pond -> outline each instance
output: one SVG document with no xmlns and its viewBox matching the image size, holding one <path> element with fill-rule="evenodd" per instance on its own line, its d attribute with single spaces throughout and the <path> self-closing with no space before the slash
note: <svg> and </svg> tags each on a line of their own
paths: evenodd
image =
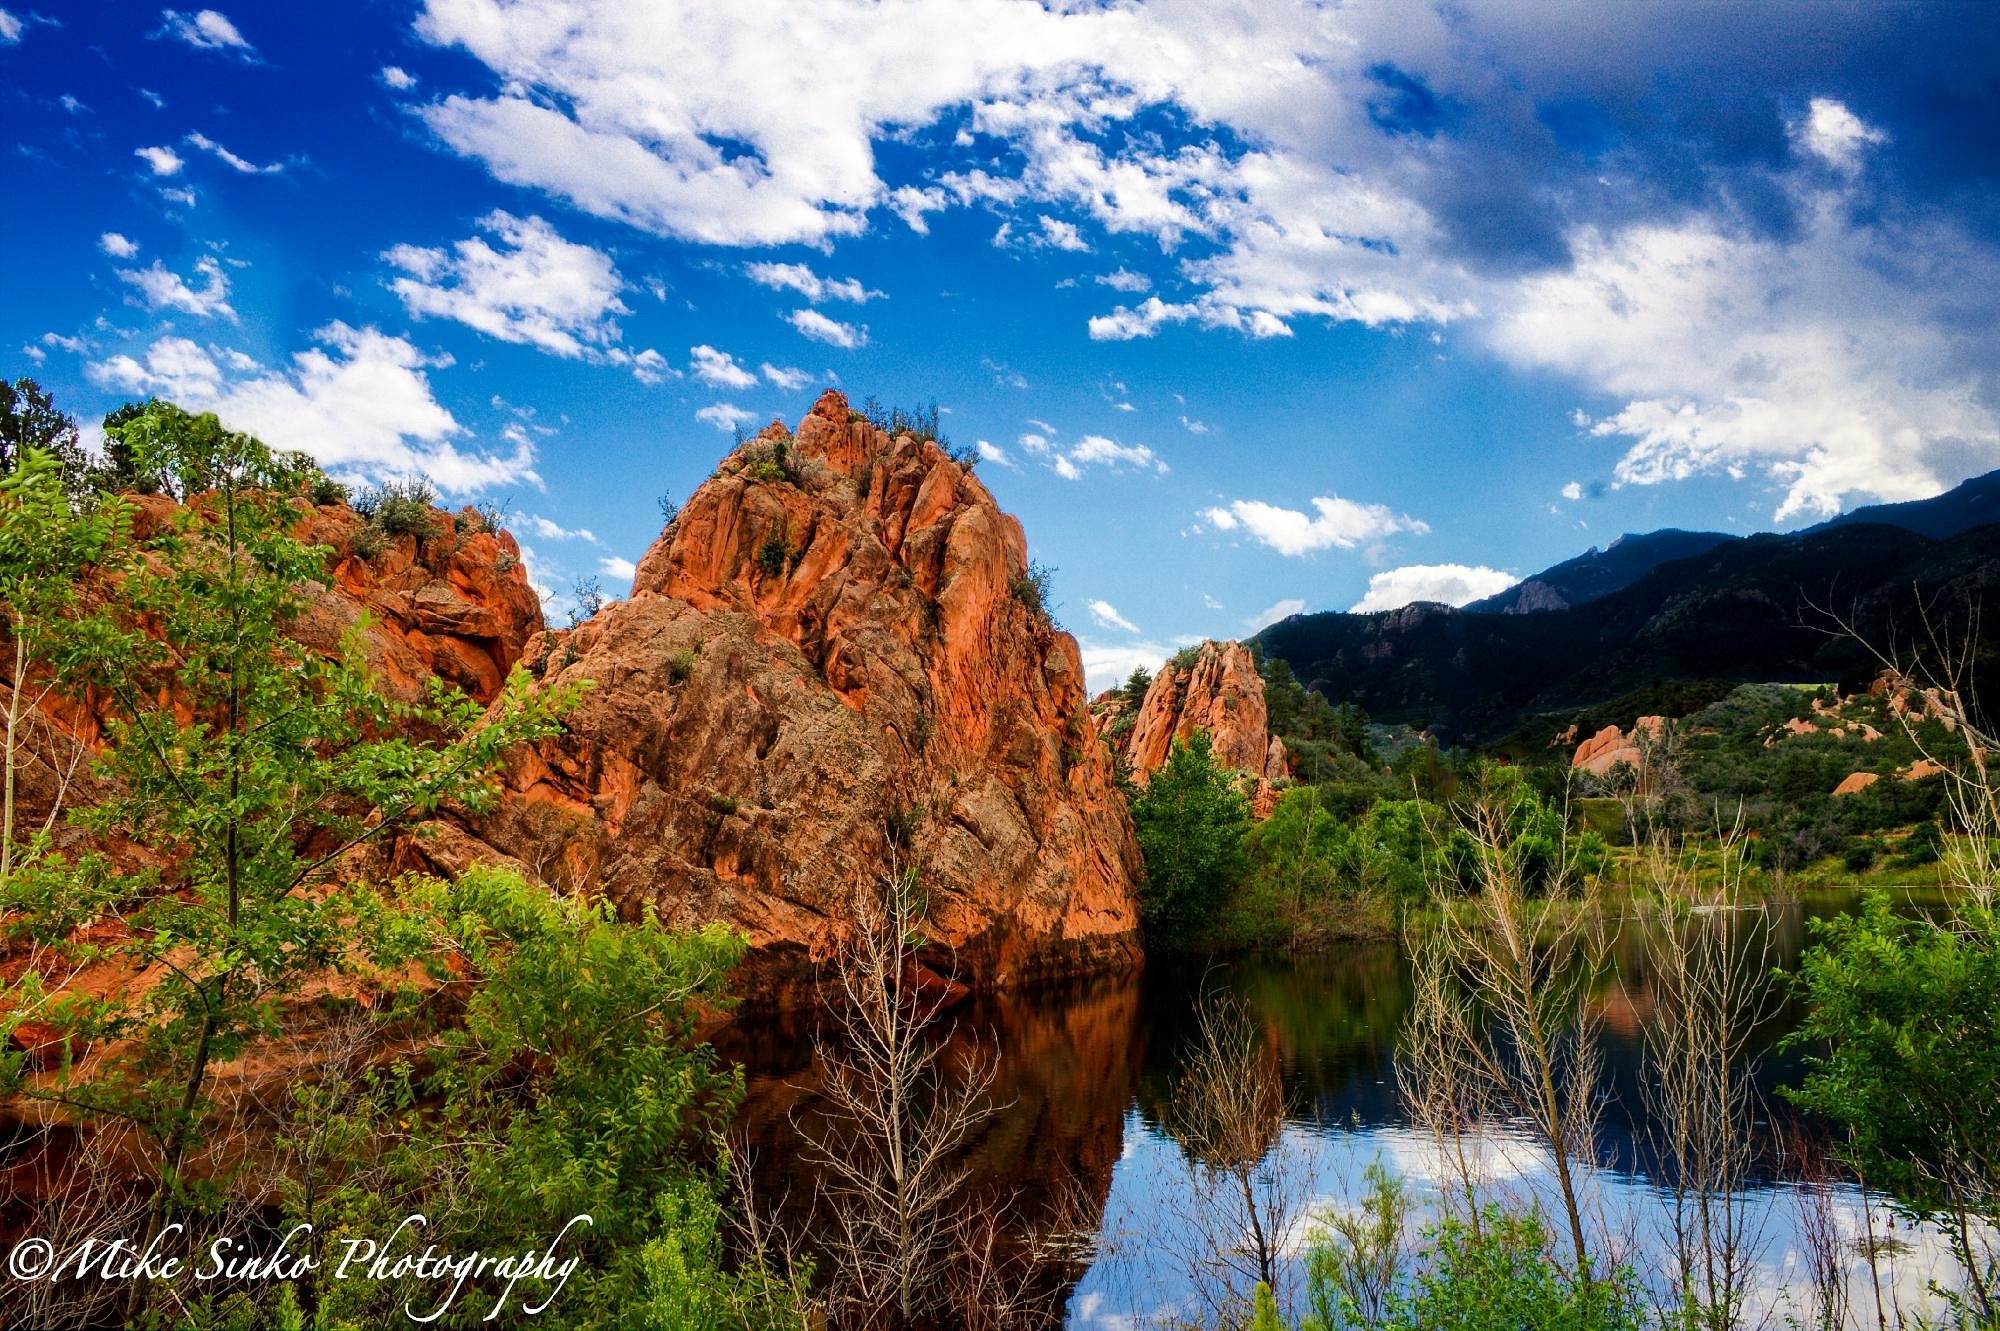
<svg viewBox="0 0 2000 1331">
<path fill-rule="evenodd" d="M 1372 1162 L 1400 1176 L 1414 1198 L 1413 1226 L 1433 1218 L 1444 1175 L 1432 1138 L 1414 1122 L 1398 1093 L 1393 1052 L 1413 997 L 1410 965 L 1396 942 L 1347 944 L 1307 958 L 1150 965 L 1143 974 L 1052 991 L 977 1000 L 955 1013 L 951 1045 L 997 1059 L 991 1095 L 1000 1107 L 968 1147 L 969 1190 L 1025 1244 L 1066 1228 L 1080 1240 L 1033 1293 L 1072 1328 L 1151 1326 L 1201 1318 L 1216 1288 L 1214 1214 L 1205 1212 L 1198 1171 L 1162 1124 L 1169 1089 L 1196 1037 L 1198 1004 L 1224 993 L 1239 1000 L 1285 1090 L 1283 1119 L 1267 1144 L 1259 1183 L 1282 1201 L 1282 1283 L 1297 1289 L 1311 1217 L 1356 1206 Z M 1939 1235 L 1913 1229 L 1811 1163 L 1795 1144 L 1810 1137 L 1775 1090 L 1800 1076 L 1799 1056 L 1775 1047 L 1801 1015 L 1776 992 L 1751 1040 L 1762 1107 L 1756 1121 L 1757 1161 L 1742 1191 L 1751 1293 L 1746 1326 L 1807 1320 L 1813 1233 L 1833 1235 L 1852 1324 L 1876 1325 L 1878 1300 L 1888 1323 L 1936 1304 L 1932 1281 L 1949 1282 L 1954 1267 Z M 1669 1167 L 1651 1146 L 1641 1051 L 1654 1000 L 1643 921 L 1619 922 L 1610 977 L 1591 994 L 1603 1036 L 1598 1167 L 1590 1172 L 1584 1198 L 1595 1245 L 1655 1283 L 1671 1267 Z M 810 1202 L 820 1175 L 806 1141 L 821 1136 L 811 1018 L 798 1016 L 733 1028 L 722 1049 L 745 1066 L 747 1091 L 738 1137 L 752 1160 L 756 1203 L 790 1213 L 809 1251 L 818 1225 Z M 1735 927 L 1747 963 L 1792 970 L 1809 939 L 1809 920 L 1853 908 L 1858 892 L 1831 892 L 1755 906 Z M 1548 1157 L 1525 1133 L 1503 1123 L 1486 1128 L 1478 1145 L 1483 1192 L 1498 1200 L 1555 1211 Z"/>
</svg>

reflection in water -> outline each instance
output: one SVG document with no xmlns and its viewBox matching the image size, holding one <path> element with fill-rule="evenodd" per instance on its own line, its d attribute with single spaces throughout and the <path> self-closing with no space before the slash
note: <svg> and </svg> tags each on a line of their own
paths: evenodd
<svg viewBox="0 0 2000 1331">
<path fill-rule="evenodd" d="M 1411 972 L 1395 943 L 1345 945 L 1308 959 L 1152 966 L 1142 978 L 974 1002 L 958 1014 L 953 1040 L 997 1042 L 1000 1056 L 996 1095 L 1006 1108 L 987 1123 L 968 1159 L 981 1198 L 1002 1205 L 1018 1236 L 1039 1235 L 1069 1205 L 1098 1229 L 1087 1260 L 1052 1270 L 1038 1296 L 1076 1327 L 1138 1326 L 1207 1310 L 1187 1256 L 1200 1242 L 1192 1193 L 1201 1169 L 1174 1140 L 1169 1100 L 1200 1042 L 1199 1000 L 1204 993 L 1231 995 L 1253 1026 L 1256 1063 L 1270 1062 L 1283 1088 L 1284 1120 L 1266 1160 L 1266 1184 L 1298 1193 L 1300 1215 L 1357 1204 L 1366 1165 L 1379 1159 L 1410 1182 L 1422 1220 L 1433 1214 L 1441 1173 L 1431 1138 L 1415 1127 L 1397 1099 L 1393 1059 L 1397 1034 L 1411 1006 Z M 1874 1325 L 1878 1295 L 1887 1319 L 1931 1305 L 1927 1282 L 1950 1279 L 1952 1265 L 1940 1239 L 1865 1210 L 1852 1187 L 1804 1182 L 1786 1148 L 1792 1117 L 1775 1089 L 1800 1077 L 1799 1055 L 1774 1048 L 1801 1015 L 1780 992 L 1749 1040 L 1767 1110 L 1753 1125 L 1754 1158 L 1744 1212 L 1752 1243 L 1750 1326 L 1769 1310 L 1781 1326 L 1813 1283 L 1807 1231 L 1816 1224 L 1839 1232 L 1851 1319 Z M 1663 1186 L 1671 1180 L 1647 1130 L 1642 1048 L 1659 999 L 1641 923 L 1625 920 L 1614 945 L 1615 974 L 1592 993 L 1605 1037 L 1600 1169 L 1588 1176 L 1595 1245 L 1647 1275 L 1672 1269 Z M 748 1090 L 739 1133 L 756 1154 L 757 1186 L 765 1198 L 783 1198 L 801 1233 L 811 1233 L 811 1165 L 798 1155 L 799 1125 L 813 1121 L 816 1073 L 807 1018 L 732 1030 L 723 1052 L 745 1063 Z M 1809 939 L 1808 920 L 1851 907 L 1847 894 L 1769 905 L 1731 922 L 1749 955 L 1791 970 Z M 1550 1166 L 1529 1136 L 1499 1125 L 1481 1138 L 1482 1175 L 1500 1200 L 1549 1206 Z M 1272 1238 L 1287 1258 L 1277 1284 L 1295 1283 L 1305 1223 Z M 1865 1252 L 1894 1254 L 1872 1273 Z"/>
</svg>

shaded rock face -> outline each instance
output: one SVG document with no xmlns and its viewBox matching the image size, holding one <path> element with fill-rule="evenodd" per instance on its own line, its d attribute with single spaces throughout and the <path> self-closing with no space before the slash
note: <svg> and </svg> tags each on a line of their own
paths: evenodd
<svg viewBox="0 0 2000 1331">
<path fill-rule="evenodd" d="M 558 887 L 602 890 L 628 914 L 655 908 L 678 926 L 719 919 L 743 929 L 753 948 L 743 989 L 753 998 L 785 998 L 845 937 L 856 891 L 877 891 L 893 864 L 918 870 L 928 897 L 929 964 L 953 981 L 986 988 L 1136 963 L 1138 850 L 1108 756 L 1091 733 L 1078 646 L 1025 598 L 1026 538 L 970 471 L 929 440 L 886 436 L 827 393 L 793 435 L 777 424 L 734 451 L 639 562 L 633 595 L 572 630 L 536 638 L 525 658 L 545 679 L 594 681 L 564 735 L 520 757 L 501 810 L 468 833 L 448 829 L 410 849 L 446 869 L 497 850 Z"/>
<path fill-rule="evenodd" d="M 1175 742 L 1189 739 L 1198 729 L 1208 732 L 1218 762 L 1251 778 L 1249 791 L 1257 817 L 1267 816 L 1277 801 L 1274 783 L 1292 775 L 1283 740 L 1269 733 L 1263 680 L 1251 651 L 1241 643 L 1206 641 L 1187 662 L 1169 662 L 1153 680 L 1127 727 L 1123 722 L 1130 705 L 1114 694 L 1099 698 L 1094 715 L 1102 733 L 1118 736 L 1113 742 L 1139 782 L 1165 762 Z"/>
</svg>

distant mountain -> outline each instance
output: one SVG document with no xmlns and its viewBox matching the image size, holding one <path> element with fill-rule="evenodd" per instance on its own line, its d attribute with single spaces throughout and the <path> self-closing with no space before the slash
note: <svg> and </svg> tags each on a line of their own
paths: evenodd
<svg viewBox="0 0 2000 1331">
<path fill-rule="evenodd" d="M 1563 609 L 1596 600 L 1633 584 L 1664 563 L 1705 553 L 1717 546 L 1741 538 L 1724 533 L 1663 529 L 1652 533 L 1623 535 L 1602 550 L 1595 548 L 1534 575 L 1497 594 L 1462 607 L 1470 613 L 1521 614 Z"/>
<path fill-rule="evenodd" d="M 1664 529 L 1644 534 L 1625 534 L 1600 551 L 1597 547 L 1529 577 L 1499 593 L 1461 607 L 1468 612 L 1514 614 L 1542 612 L 1577 606 L 1629 587 L 1665 563 L 1704 554 L 1725 543 L 1744 538 L 1724 533 Z M 1941 541 L 1984 524 L 2000 522 L 2000 470 L 1966 480 L 1950 491 L 1925 500 L 1863 506 L 1806 531 L 1871 523 L 1897 527 Z"/>
<path fill-rule="evenodd" d="M 1929 499 L 1861 507 L 1832 519 L 1813 530 L 1864 523 L 1880 523 L 1896 526 L 1937 539 L 1944 539 L 1984 524 L 2000 522 L 2000 470 L 1969 479 L 1949 491 Z"/>
<path fill-rule="evenodd" d="M 1865 677 L 1872 664 L 1862 649 L 1834 632 L 1826 611 L 1837 611 L 1874 640 L 1908 642 L 1920 597 L 1941 611 L 1969 600 L 2000 608 L 2000 525 L 1983 525 L 1939 541 L 1896 525 L 1855 521 L 1788 535 L 1764 534 L 1712 543 L 1704 552 L 1657 564 L 1630 584 L 1566 608 L 1534 613 L 1480 613 L 1427 603 L 1375 614 L 1326 613 L 1295 616 L 1265 629 L 1254 642 L 1332 700 L 1355 700 L 1378 720 L 1428 726 L 1454 741 L 1482 742 L 1507 734 L 1532 713 L 1590 706 L 1656 683 L 1679 680 L 1818 681 Z M 1979 651 L 1988 662 L 2000 654 L 1991 634 Z"/>
</svg>

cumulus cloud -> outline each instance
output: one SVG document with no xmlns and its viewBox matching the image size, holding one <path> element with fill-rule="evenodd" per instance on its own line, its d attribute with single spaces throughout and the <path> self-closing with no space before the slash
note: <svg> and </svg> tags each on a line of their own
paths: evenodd
<svg viewBox="0 0 2000 1331">
<path fill-rule="evenodd" d="M 139 246 L 120 233 L 108 232 L 100 235 L 99 248 L 103 253 L 116 258 L 131 258 L 138 253 Z"/>
<path fill-rule="evenodd" d="M 729 403 L 719 402 L 698 410 L 694 413 L 696 419 L 726 432 L 748 425 L 756 420 L 756 413 Z"/>
<path fill-rule="evenodd" d="M 1792 123 L 1789 128 L 1795 143 L 1840 172 L 1851 173 L 1860 168 L 1863 149 L 1887 141 L 1887 134 L 1865 123 L 1842 102 L 1831 98 L 1817 97 L 1810 100 L 1807 114 Z"/>
<path fill-rule="evenodd" d="M 540 217 L 521 218 L 497 209 L 477 223 L 496 243 L 478 235 L 455 243 L 450 251 L 403 244 L 386 251 L 384 259 L 405 274 L 387 283 L 413 316 L 449 318 L 503 341 L 532 346 L 555 355 L 629 367 L 642 382 L 657 383 L 668 370 L 664 358 L 652 349 L 634 353 L 622 347 L 617 316 L 631 313 L 619 296 L 625 285 L 609 257 L 589 246 L 567 241 Z"/>
<path fill-rule="evenodd" d="M 1101 691 L 1124 683 L 1135 669 L 1142 668 L 1153 674 L 1183 646 L 1195 645 L 1199 640 L 1169 643 L 1146 640 L 1106 643 L 1082 636 L 1079 641 L 1080 655 L 1084 666 L 1087 686 L 1091 691 Z"/>
<path fill-rule="evenodd" d="M 1105 628 L 1136 634 L 1140 632 L 1138 626 L 1125 617 L 1110 602 L 1101 599 L 1091 601 L 1088 606 L 1089 612 L 1096 623 Z"/>
<path fill-rule="evenodd" d="M 866 327 L 834 320 L 813 309 L 801 308 L 791 314 L 787 319 L 797 331 L 811 339 L 844 349 L 856 349 L 867 345 L 868 332 Z"/>
<path fill-rule="evenodd" d="M 1142 444 L 1126 445 L 1101 435 L 1086 435 L 1072 446 L 1055 454 L 1052 465 L 1057 474 L 1065 479 L 1080 480 L 1085 467 L 1099 467 L 1114 471 L 1125 469 L 1148 470 L 1163 474 L 1170 470 L 1167 463 L 1158 457 L 1150 447 Z M 1034 436 L 1023 436 L 1022 445 L 1036 451 L 1027 441 Z M 1040 451 L 1050 451 L 1046 445 Z"/>
<path fill-rule="evenodd" d="M 1902 500 L 1929 496 L 1962 476 L 2000 464 L 2000 419 L 1982 397 L 1978 350 L 1957 336 L 1959 296 L 1927 280 L 1932 270 L 1950 270 L 1966 285 L 2000 290 L 2000 260 L 1948 229 L 1853 225 L 1839 196 L 1814 195 L 1799 232 L 1788 238 L 1759 238 L 1701 221 L 1574 235 L 1575 265 L 1528 279 L 1489 334 L 1496 351 L 1515 363 L 1555 368 L 1591 380 L 1626 404 L 1588 424 L 1592 435 L 1625 445 L 1613 475 L 1619 485 L 1651 485 L 1712 472 L 1760 472 L 1783 490 L 1773 518 L 1836 514 L 1850 494 Z"/>
<path fill-rule="evenodd" d="M 1017 469 L 1017 465 L 1004 449 L 984 439 L 979 439 L 975 445 L 978 456 L 981 460 L 1010 469 Z"/>
<path fill-rule="evenodd" d="M 1561 496 L 1566 500 L 1574 502 L 1582 499 L 1582 487 L 1579 482 L 1573 481 L 1564 485 L 1561 489 Z"/>
<path fill-rule="evenodd" d="M 233 322 L 238 317 L 227 299 L 232 285 L 221 263 L 212 256 L 202 256 L 194 263 L 194 272 L 202 284 L 197 288 L 157 260 L 144 270 L 119 270 L 120 280 L 135 287 L 147 310 L 178 310 L 204 318 L 220 317 Z"/>
<path fill-rule="evenodd" d="M 920 233 L 945 209 L 988 209 L 1014 238 L 1109 249 L 1102 238 L 1140 237 L 1174 255 L 1173 292 L 1100 311 L 1086 329 L 1101 341 L 1151 337 L 1173 328 L 1283 337 L 1305 318 L 1388 328 L 1466 323 L 1505 360 L 1561 371 L 1596 400 L 1590 426 L 1626 446 L 1619 484 L 1731 469 L 1779 483 L 1785 516 L 1826 512 L 1857 494 L 1904 499 L 2000 463 L 1993 427 L 1994 311 L 1969 293 L 1995 290 L 1990 232 L 1946 220 L 1978 184 L 1884 201 L 1865 192 L 1888 135 L 1847 103 L 1800 84 L 1801 61 L 1768 57 L 1790 37 L 1781 11 L 1707 15 L 1634 2 L 1583 41 L 1559 41 L 1503 4 L 1140 6 L 925 0 L 858 10 L 840 0 L 744 1 L 722 22 L 701 6 L 538 0 L 532 24 L 507 0 L 428 0 L 417 24 L 423 39 L 461 49 L 491 72 L 489 90 L 445 97 L 421 111 L 433 134 L 504 180 L 662 235 L 724 245 L 830 244 L 892 214 Z M 1966 87 L 1989 57 L 1954 18 L 1910 15 Z M 1823 14 L 1813 47 L 1852 61 L 1881 37 L 1865 7 Z M 885 143 L 959 120 L 920 180 L 884 179 Z M 1631 70 L 1684 71 L 1685 105 L 1669 118 L 1634 111 Z M 1603 150 L 1568 151 L 1543 112 L 1555 105 L 1602 113 Z M 1792 165 L 1772 165 L 1754 115 L 1794 144 Z M 815 68 L 826 76 L 780 89 L 765 74 L 771 68 Z M 1532 338 L 1568 311 L 1588 317 L 1538 351 Z M 1136 298 L 1151 288 L 1118 270 L 1106 285 Z M 686 51 L 702 52 L 706 77 L 685 77 Z M 1972 93 L 1963 117 L 1989 109 Z"/>
<path fill-rule="evenodd" d="M 1511 573 L 1487 567 L 1456 564 L 1428 564 L 1405 566 L 1373 574 L 1365 595 L 1350 608 L 1355 613 L 1392 610 L 1417 602 L 1436 602 L 1458 606 L 1496 594 L 1514 585 L 1519 579 Z"/>
<path fill-rule="evenodd" d="M 787 391 L 797 391 L 808 386 L 813 378 L 811 372 L 795 367 L 779 367 L 765 361 L 760 367 L 760 371 L 766 380 L 778 387 Z"/>
<path fill-rule="evenodd" d="M 382 68 L 379 77 L 386 86 L 397 91 L 407 91 L 414 88 L 418 82 L 417 78 L 399 66 L 390 65 Z"/>
<path fill-rule="evenodd" d="M 173 176 L 183 169 L 184 161 L 172 148 L 164 146 L 152 146 L 135 149 L 134 154 L 144 160 L 155 176 Z"/>
<path fill-rule="evenodd" d="M 828 300 L 862 303 L 884 294 L 865 287 L 857 278 L 822 278 L 805 264 L 768 262 L 753 262 L 745 266 L 745 273 L 755 282 L 771 289 L 795 291 L 807 301 L 816 304 Z"/>
<path fill-rule="evenodd" d="M 435 398 L 426 371 L 438 364 L 406 340 L 336 321 L 313 333 L 315 345 L 295 355 L 288 369 L 231 374 L 207 350 L 181 336 L 158 337 L 139 360 L 123 353 L 86 367 L 92 382 L 121 392 L 159 394 L 192 409 L 215 411 L 232 426 L 254 433 L 275 447 L 307 452 L 328 470 L 372 481 L 422 474 L 448 493 L 464 494 L 521 482 L 538 485 L 532 442 L 520 431 L 511 438 L 512 452 L 498 453 L 460 448 L 468 432 Z"/>
<path fill-rule="evenodd" d="M 521 529 L 537 538 L 558 541 L 580 540 L 594 545 L 598 539 L 589 529 L 583 528 L 570 529 L 544 516 L 530 513 L 520 520 Z"/>
<path fill-rule="evenodd" d="M 0 45 L 18 44 L 24 36 L 24 26 L 21 20 L 8 11 L 0 8 Z"/>
<path fill-rule="evenodd" d="M 754 386 L 758 382 L 756 374 L 746 369 L 731 355 L 706 344 L 691 347 L 689 371 L 700 381 L 711 386 L 742 389 Z"/>
<path fill-rule="evenodd" d="M 229 18 L 214 9 L 203 9 L 187 15 L 172 9 L 162 10 L 162 27 L 156 35 L 171 37 L 197 49 L 228 51 L 247 57 L 255 56 L 255 49 Z"/>
<path fill-rule="evenodd" d="M 1398 534 L 1426 534 L 1429 525 L 1380 504 L 1363 504 L 1337 496 L 1322 496 L 1312 499 L 1313 515 L 1257 500 L 1235 500 L 1226 506 L 1204 509 L 1200 516 L 1217 530 L 1244 535 L 1284 555 L 1297 557 L 1328 548 L 1348 549 Z"/>
<path fill-rule="evenodd" d="M 186 136 L 184 141 L 189 145 L 213 155 L 236 171 L 243 174 L 274 174 L 283 171 L 283 163 L 272 163 L 260 166 L 236 154 L 220 143 L 199 132 L 192 132 Z"/>
<path fill-rule="evenodd" d="M 599 559 L 599 571 L 605 575 L 630 583 L 636 576 L 636 565 L 631 560 L 615 556 L 606 556 Z"/>
<path fill-rule="evenodd" d="M 1245 627 L 1255 632 L 1305 610 L 1306 602 L 1299 598 L 1286 598 L 1278 601 L 1244 621 Z"/>
<path fill-rule="evenodd" d="M 1117 291 L 1134 294 L 1146 292 L 1151 288 L 1151 280 L 1142 273 L 1134 272 L 1121 267 L 1112 273 L 1099 275 L 1095 278 L 1096 282 Z"/>
</svg>

